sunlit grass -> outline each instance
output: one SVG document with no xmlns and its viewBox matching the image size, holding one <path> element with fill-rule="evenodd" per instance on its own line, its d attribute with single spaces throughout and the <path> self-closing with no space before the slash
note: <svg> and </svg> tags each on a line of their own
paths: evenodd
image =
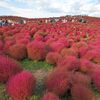
<svg viewBox="0 0 100 100">
<path fill-rule="evenodd" d="M 32 71 L 34 71 L 40 69 L 49 70 L 53 68 L 53 66 L 44 61 L 34 61 L 26 59 L 22 61 L 21 62 L 25 70 L 26 69 Z"/>
</svg>

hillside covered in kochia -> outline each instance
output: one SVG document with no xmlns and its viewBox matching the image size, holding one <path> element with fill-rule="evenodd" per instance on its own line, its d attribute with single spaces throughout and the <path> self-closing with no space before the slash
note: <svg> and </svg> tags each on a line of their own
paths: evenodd
<svg viewBox="0 0 100 100">
<path fill-rule="evenodd" d="M 100 41 L 100 18 L 85 16 L 67 16 L 48 18 L 34 18 L 32 19 L 28 18 L 24 18 L 12 16 L 4 16 L 1 18 L 8 20 L 12 20 L 18 22 L 17 24 L 13 25 L 4 26 L 0 27 L 0 83 L 0 87 L 3 88 L 0 92 L 0 99 L 5 100 L 11 100 L 9 99 L 16 100 L 68 100 L 99 100 L 100 98 Z M 26 24 L 20 24 L 20 20 L 26 20 Z"/>
</svg>

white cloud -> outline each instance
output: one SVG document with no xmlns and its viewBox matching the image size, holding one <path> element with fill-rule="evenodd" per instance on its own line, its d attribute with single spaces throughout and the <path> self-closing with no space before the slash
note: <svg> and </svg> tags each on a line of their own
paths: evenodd
<svg viewBox="0 0 100 100">
<path fill-rule="evenodd" d="M 0 7 L 2 7 L 8 9 L 9 9 L 9 10 L 14 12 L 13 15 L 21 16 L 26 17 L 33 17 L 34 15 L 32 9 L 26 9 L 28 8 L 24 9 L 15 7 L 12 5 L 4 1 L 0 1 Z"/>
<path fill-rule="evenodd" d="M 0 0 L 0 7 L 2 7 L 8 9 L 10 10 L 8 11 L 12 11 L 14 12 L 13 15 L 15 15 L 27 17 L 45 17 L 56 16 L 60 16 L 72 14 L 72 15 L 77 14 L 75 15 L 79 14 L 77 15 L 81 14 L 85 14 L 93 16 L 97 16 L 100 17 L 100 1 L 98 0 L 81 0 L 83 1 L 77 0 L 72 1 L 74 0 L 14 0 L 17 2 L 22 4 L 23 5 L 27 5 L 27 8 L 18 7 L 16 3 L 16 6 L 13 5 L 13 1 L 11 0 Z"/>
</svg>

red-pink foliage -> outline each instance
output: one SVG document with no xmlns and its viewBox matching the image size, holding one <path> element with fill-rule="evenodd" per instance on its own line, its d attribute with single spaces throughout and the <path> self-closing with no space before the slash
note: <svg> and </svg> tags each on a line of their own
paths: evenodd
<svg viewBox="0 0 100 100">
<path fill-rule="evenodd" d="M 95 98 L 93 92 L 91 91 L 92 90 L 87 87 L 83 85 L 79 84 L 75 84 L 71 89 L 72 100 L 95 100 Z"/>
<path fill-rule="evenodd" d="M 46 55 L 46 51 L 45 44 L 43 42 L 39 41 L 34 41 L 30 43 L 29 43 L 27 47 L 28 57 L 29 59 L 36 60 L 43 60 L 44 59 Z"/>
<path fill-rule="evenodd" d="M 60 37 L 58 41 L 62 43 L 67 47 L 69 47 L 69 43 L 66 37 L 62 37 L 61 39 Z"/>
<path fill-rule="evenodd" d="M 98 91 L 100 91 L 100 65 L 96 64 L 94 65 L 94 69 L 92 69 L 91 74 L 90 74 L 92 78 L 93 82 L 95 85 Z"/>
<path fill-rule="evenodd" d="M 0 41 L 3 40 L 3 35 L 0 34 Z"/>
<path fill-rule="evenodd" d="M 75 49 L 71 48 L 65 48 L 61 50 L 61 55 L 64 56 L 76 56 L 77 58 L 78 54 L 78 53 Z"/>
<path fill-rule="evenodd" d="M 10 45 L 8 52 L 8 53 L 11 57 L 15 59 L 20 60 L 24 59 L 27 55 L 26 46 L 22 44 L 16 44 L 11 46 Z"/>
<path fill-rule="evenodd" d="M 0 39 L 0 51 L 4 50 L 3 49 L 4 44 L 3 43 Z"/>
<path fill-rule="evenodd" d="M 42 100 L 60 100 L 58 96 L 55 94 L 51 92 L 49 92 L 45 94 L 44 95 L 42 98 Z"/>
<path fill-rule="evenodd" d="M 84 58 L 94 62 L 95 63 L 96 63 L 100 64 L 100 50 L 91 50 L 87 52 L 83 57 Z"/>
<path fill-rule="evenodd" d="M 26 45 L 31 42 L 30 41 L 30 40 L 26 38 L 25 40 L 25 38 L 23 39 L 16 40 L 17 45 L 18 44 L 22 44 Z"/>
<path fill-rule="evenodd" d="M 51 45 L 54 41 L 55 43 L 55 38 L 47 38 L 46 43 L 46 45 Z"/>
<path fill-rule="evenodd" d="M 78 51 L 79 51 L 79 53 L 80 59 L 82 57 L 88 52 L 89 48 L 87 47 L 80 47 Z"/>
<path fill-rule="evenodd" d="M 100 50 L 97 51 L 96 49 L 96 55 L 94 57 L 93 62 L 95 63 L 100 64 Z"/>
<path fill-rule="evenodd" d="M 60 54 L 56 52 L 49 52 L 46 57 L 46 61 L 50 64 L 57 64 L 57 61 L 58 63 L 61 58 L 62 58 Z"/>
<path fill-rule="evenodd" d="M 92 69 L 90 71 L 90 76 L 93 78 L 99 74 L 100 72 L 100 65 L 98 64 L 94 64 Z"/>
<path fill-rule="evenodd" d="M 65 70 L 62 69 L 64 68 L 55 68 L 52 72 L 48 74 L 45 80 L 45 85 L 48 91 L 52 92 L 58 95 L 64 95 L 65 93 L 69 88 L 69 73 Z"/>
<path fill-rule="evenodd" d="M 98 91 L 100 91 L 100 72 L 96 72 L 98 73 L 94 73 L 96 74 L 92 76 L 93 78 L 93 82 L 95 85 Z"/>
<path fill-rule="evenodd" d="M 5 38 L 4 36 L 4 41 L 14 41 L 14 36 L 6 36 Z"/>
<path fill-rule="evenodd" d="M 88 47 L 87 43 L 82 41 L 75 43 L 71 46 L 74 47 L 80 48 L 83 47 Z"/>
<path fill-rule="evenodd" d="M 80 64 L 79 58 L 78 60 L 75 56 L 68 56 L 66 57 L 65 57 L 61 60 L 58 62 L 57 66 L 60 67 L 64 67 L 68 70 L 77 70 L 79 68 Z"/>
<path fill-rule="evenodd" d="M 22 71 L 21 65 L 16 61 L 8 57 L 0 55 L 0 82 L 5 82 L 12 76 Z"/>
<path fill-rule="evenodd" d="M 56 42 L 56 41 L 52 43 L 51 42 L 50 47 L 51 47 L 53 51 L 58 52 L 59 52 L 66 46 L 61 42 Z"/>
<path fill-rule="evenodd" d="M 88 75 L 84 74 L 83 74 L 80 72 L 74 72 L 76 73 L 72 73 L 71 76 L 71 82 L 72 86 L 75 84 L 81 84 L 85 86 L 89 86 L 91 83 L 91 79 Z"/>
<path fill-rule="evenodd" d="M 69 45 L 70 46 L 72 46 L 74 44 L 74 40 L 72 39 L 68 39 Z"/>
<path fill-rule="evenodd" d="M 4 52 L 7 53 L 8 53 L 8 51 L 9 47 L 15 44 L 14 41 L 10 41 L 12 40 L 8 41 L 5 41 L 4 48 Z"/>
<path fill-rule="evenodd" d="M 39 34 L 35 33 L 34 36 L 34 40 L 41 41 L 43 40 L 43 36 Z"/>
<path fill-rule="evenodd" d="M 12 100 L 22 100 L 29 99 L 29 98 L 33 93 L 33 92 L 35 89 L 36 84 L 36 80 L 34 76 L 32 75 L 33 74 L 27 71 L 22 71 L 22 72 L 18 74 L 13 77 L 8 81 L 6 89 L 8 94 L 12 97 Z"/>
<path fill-rule="evenodd" d="M 80 69 L 79 67 L 80 71 L 87 73 L 90 73 L 91 71 L 94 67 L 93 68 L 94 64 L 92 62 L 86 59 L 80 59 Z"/>
</svg>

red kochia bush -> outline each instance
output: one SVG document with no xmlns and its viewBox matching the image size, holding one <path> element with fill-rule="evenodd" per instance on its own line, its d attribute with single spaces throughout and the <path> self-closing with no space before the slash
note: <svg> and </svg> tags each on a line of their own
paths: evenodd
<svg viewBox="0 0 100 100">
<path fill-rule="evenodd" d="M 66 46 L 61 42 L 56 41 L 52 43 L 51 42 L 50 47 L 51 47 L 53 51 L 58 52 L 59 52 Z"/>
<path fill-rule="evenodd" d="M 43 42 L 39 41 L 34 41 L 30 43 L 29 43 L 27 47 L 28 57 L 29 59 L 36 60 L 43 60 L 45 58 L 46 54 L 45 44 Z"/>
<path fill-rule="evenodd" d="M 96 63 L 100 64 L 100 50 L 91 50 L 87 52 L 83 57 L 84 58 L 94 62 L 95 63 Z"/>
<path fill-rule="evenodd" d="M 69 43 L 67 38 L 66 37 L 62 37 L 57 40 L 61 43 L 62 43 L 67 47 L 69 47 Z"/>
<path fill-rule="evenodd" d="M 100 64 L 100 48 L 99 50 L 95 50 L 96 54 L 94 57 L 93 62 L 99 64 Z"/>
<path fill-rule="evenodd" d="M 87 43 L 83 41 L 79 41 L 81 42 L 74 43 L 72 46 L 73 47 L 81 48 L 82 47 L 88 47 Z"/>
<path fill-rule="evenodd" d="M 76 57 L 72 56 L 68 56 L 64 58 L 58 62 L 57 66 L 60 67 L 64 67 L 68 70 L 77 70 L 79 68 L 80 64 L 79 58 L 78 60 Z"/>
<path fill-rule="evenodd" d="M 78 54 L 78 53 L 75 49 L 71 48 L 65 48 L 61 50 L 61 55 L 64 56 L 76 56 L 77 58 Z"/>
<path fill-rule="evenodd" d="M 95 73 L 95 75 L 93 75 L 93 81 L 98 91 L 100 91 L 100 71 L 99 73 Z"/>
<path fill-rule="evenodd" d="M 11 57 L 15 59 L 20 60 L 24 59 L 26 57 L 27 53 L 25 45 L 21 44 L 17 44 L 10 46 L 8 52 L 8 53 Z"/>
<path fill-rule="evenodd" d="M 71 90 L 72 100 L 95 100 L 95 98 L 92 91 L 87 87 L 83 85 L 79 84 L 75 84 L 72 88 Z"/>
<path fill-rule="evenodd" d="M 17 45 L 18 44 L 22 44 L 26 45 L 31 42 L 30 41 L 30 40 L 26 38 L 21 38 L 23 39 L 16 40 Z"/>
<path fill-rule="evenodd" d="M 42 98 L 42 100 L 60 100 L 58 96 L 51 92 L 49 92 L 45 94 L 44 95 Z"/>
<path fill-rule="evenodd" d="M 91 73 L 91 76 L 93 80 L 93 82 L 95 85 L 98 91 L 100 91 L 100 65 L 95 64 L 94 67 L 94 68 Z"/>
<path fill-rule="evenodd" d="M 46 57 L 46 61 L 50 64 L 57 64 L 58 61 L 62 58 L 60 54 L 56 52 L 49 52 Z"/>
<path fill-rule="evenodd" d="M 36 81 L 35 77 L 32 75 L 33 74 L 27 71 L 22 71 L 22 72 L 18 74 L 13 77 L 8 81 L 6 89 L 8 94 L 12 97 L 12 100 L 24 100 L 28 99 L 29 100 L 29 97 L 32 95 L 35 88 L 36 82 Z"/>
<path fill-rule="evenodd" d="M 91 78 L 87 75 L 80 72 L 74 72 L 76 73 L 72 73 L 71 78 L 71 83 L 72 85 L 77 84 L 81 84 L 85 86 L 87 86 L 91 85 Z"/>
<path fill-rule="evenodd" d="M 79 67 L 80 71 L 87 73 L 90 73 L 93 68 L 94 64 L 90 61 L 86 59 L 80 59 L 80 69 Z"/>
<path fill-rule="evenodd" d="M 45 85 L 48 91 L 52 92 L 58 95 L 64 95 L 65 93 L 69 88 L 69 73 L 65 70 L 64 70 L 61 68 L 56 68 L 50 73 L 49 73 L 45 80 Z"/>
<path fill-rule="evenodd" d="M 80 47 L 78 51 L 79 53 L 80 59 L 82 57 L 88 52 L 89 48 L 90 47 Z"/>
<path fill-rule="evenodd" d="M 20 72 L 21 71 L 22 71 L 21 65 L 16 61 L 8 57 L 0 55 L 0 82 L 6 82 L 11 76 L 16 74 Z"/>
<path fill-rule="evenodd" d="M 8 53 L 8 51 L 9 47 L 15 44 L 14 41 L 10 40 L 9 41 L 5 41 L 4 47 L 4 51 L 7 55 Z"/>
<path fill-rule="evenodd" d="M 0 51 L 3 50 L 4 43 L 3 45 L 3 43 L 0 39 Z"/>
</svg>

